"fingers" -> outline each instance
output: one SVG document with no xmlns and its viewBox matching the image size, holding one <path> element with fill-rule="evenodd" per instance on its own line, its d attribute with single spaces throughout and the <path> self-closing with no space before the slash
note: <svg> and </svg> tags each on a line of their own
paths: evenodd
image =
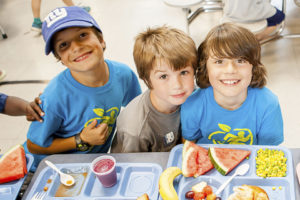
<svg viewBox="0 0 300 200">
<path fill-rule="evenodd" d="M 27 110 L 27 120 L 32 121 L 36 120 L 41 122 L 43 121 L 41 117 L 45 115 L 44 112 L 43 112 L 38 104 L 35 103 L 37 102 L 31 102 L 28 107 Z"/>
<path fill-rule="evenodd" d="M 27 115 L 26 116 L 27 121 L 34 121 L 36 119 L 34 117 Z"/>
<path fill-rule="evenodd" d="M 97 120 L 95 119 L 86 127 L 89 129 L 95 128 L 97 125 Z"/>
<path fill-rule="evenodd" d="M 39 113 L 40 116 L 44 116 L 45 114 L 42 110 L 38 104 L 35 103 L 37 102 L 31 102 L 31 104 L 30 104 L 33 110 L 37 113 Z"/>
<path fill-rule="evenodd" d="M 103 123 L 97 125 L 97 121 L 95 118 L 88 126 L 83 129 L 80 135 L 82 140 L 90 144 L 91 145 L 101 145 L 105 143 L 109 135 L 109 129 L 107 124 Z"/>
<path fill-rule="evenodd" d="M 41 104 L 42 103 L 40 99 L 40 97 L 36 97 L 34 100 L 35 103 L 37 104 Z M 40 95 L 39 94 L 39 96 L 40 96 Z"/>
<path fill-rule="evenodd" d="M 31 108 L 30 107 L 29 112 L 26 116 L 26 117 L 28 121 L 36 121 L 34 120 L 41 122 L 43 122 L 42 118 L 40 117 L 45 115 L 44 114 L 42 111 L 41 114 L 37 113 L 36 108 L 35 110 Z"/>
<path fill-rule="evenodd" d="M 45 115 L 45 114 L 42 110 L 40 106 L 42 102 L 41 103 L 40 96 L 42 93 L 41 94 L 40 92 L 39 97 L 36 97 L 33 102 L 30 102 L 26 109 L 26 117 L 28 121 L 34 121 L 36 120 L 40 122 L 44 122 L 43 121 L 41 117 Z"/>
<path fill-rule="evenodd" d="M 98 124 L 96 128 L 97 128 L 99 132 L 104 132 L 108 130 L 108 125 L 105 123 L 101 123 L 99 124 Z"/>
<path fill-rule="evenodd" d="M 101 134 L 102 132 L 102 137 L 105 141 L 104 142 L 106 141 L 109 136 L 109 126 L 105 123 L 100 123 L 102 124 L 98 124 L 97 127 L 98 130 Z"/>
</svg>

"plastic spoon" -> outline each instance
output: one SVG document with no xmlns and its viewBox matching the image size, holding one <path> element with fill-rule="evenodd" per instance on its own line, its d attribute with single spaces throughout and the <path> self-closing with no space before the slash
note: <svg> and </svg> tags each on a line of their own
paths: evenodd
<svg viewBox="0 0 300 200">
<path fill-rule="evenodd" d="M 219 196 L 219 195 L 223 190 L 230 182 L 235 176 L 239 175 L 242 176 L 240 175 L 244 175 L 248 172 L 249 168 L 249 164 L 244 164 L 242 165 L 237 168 L 235 173 L 224 183 L 219 187 L 215 194 L 217 195 L 215 196 Z"/>
<path fill-rule="evenodd" d="M 61 183 L 67 186 L 72 186 L 75 182 L 74 178 L 70 175 L 66 174 L 62 172 L 51 162 L 47 160 L 45 160 L 45 162 L 46 164 L 57 172 L 59 173 L 60 177 L 60 179 Z"/>
</svg>

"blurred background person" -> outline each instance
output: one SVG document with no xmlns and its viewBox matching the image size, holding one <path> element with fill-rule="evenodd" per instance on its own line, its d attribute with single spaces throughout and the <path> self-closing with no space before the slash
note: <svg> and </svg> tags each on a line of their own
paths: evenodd
<svg viewBox="0 0 300 200">
<path fill-rule="evenodd" d="M 271 36 L 273 32 L 275 32 L 276 28 L 282 23 L 285 18 L 285 14 L 281 11 L 272 5 L 271 6 L 270 0 L 223 0 L 224 6 L 223 11 L 223 15 L 224 19 L 233 22 L 249 23 L 263 20 L 267 20 L 267 26 L 264 30 L 259 32 L 255 34 L 256 38 L 260 41 L 266 39 Z"/>
<path fill-rule="evenodd" d="M 41 33 L 42 23 L 41 19 L 40 19 L 41 1 L 42 0 L 32 0 L 31 3 L 34 20 L 32 24 L 31 30 L 37 31 L 37 32 Z M 72 0 L 62 0 L 66 6 L 75 6 L 75 5 Z M 90 12 L 91 8 L 88 6 L 82 6 L 82 8 L 86 10 L 88 12 Z"/>
</svg>

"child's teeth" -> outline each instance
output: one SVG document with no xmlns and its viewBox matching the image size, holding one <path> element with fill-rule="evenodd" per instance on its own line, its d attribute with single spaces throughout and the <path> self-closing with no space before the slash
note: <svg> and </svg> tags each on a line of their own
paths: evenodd
<svg viewBox="0 0 300 200">
<path fill-rule="evenodd" d="M 222 81 L 226 84 L 234 84 L 238 81 L 228 80 L 226 81 Z"/>
</svg>

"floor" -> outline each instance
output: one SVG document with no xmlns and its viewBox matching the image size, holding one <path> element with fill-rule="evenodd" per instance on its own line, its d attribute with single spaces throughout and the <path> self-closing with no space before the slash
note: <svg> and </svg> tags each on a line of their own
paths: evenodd
<svg viewBox="0 0 300 200">
<path fill-rule="evenodd" d="M 98 22 L 103 31 L 107 47 L 104 57 L 126 63 L 135 70 L 132 54 L 134 37 L 149 26 L 164 25 L 164 24 L 185 30 L 186 26 L 184 13 L 181 9 L 165 5 L 162 0 L 92 0 L 78 1 L 74 0 L 76 5 L 89 5 L 92 9 L 91 13 Z M 8 35 L 7 39 L 0 39 L 0 68 L 6 71 L 7 75 L 4 81 L 27 80 L 50 80 L 61 71 L 65 69 L 52 55 L 44 56 L 44 42 L 42 37 L 30 31 L 32 20 L 31 6 L 29 0 L 0 0 L 0 24 Z M 281 105 L 284 122 L 285 142 L 281 145 L 292 148 L 300 147 L 300 122 L 299 118 L 300 108 L 299 102 L 300 94 L 300 38 L 296 39 L 281 39 L 267 43 L 262 48 L 262 60 L 268 71 L 268 88 L 278 95 Z M 0 153 L 6 151 L 15 144 L 22 143 L 26 140 L 26 134 L 30 123 L 26 121 L 25 117 L 12 117 L 0 114 Z M 221 16 L 220 12 L 214 13 L 204 13 L 193 22 L 190 27 L 190 34 L 198 45 L 204 38 L 209 29 L 218 23 Z M 30 84 L 14 84 L 0 85 L 0 92 L 20 97 L 31 101 L 45 88 L 46 84 Z M 286 25 L 283 34 L 300 33 L 300 7 L 297 7 L 293 0 L 287 0 L 287 8 Z M 43 1 L 41 13 L 43 19 L 51 9 L 63 5 L 62 0 Z M 281 2 L 280 0 L 273 0 L 275 4 Z M 141 82 L 144 91 L 146 86 Z"/>
</svg>

